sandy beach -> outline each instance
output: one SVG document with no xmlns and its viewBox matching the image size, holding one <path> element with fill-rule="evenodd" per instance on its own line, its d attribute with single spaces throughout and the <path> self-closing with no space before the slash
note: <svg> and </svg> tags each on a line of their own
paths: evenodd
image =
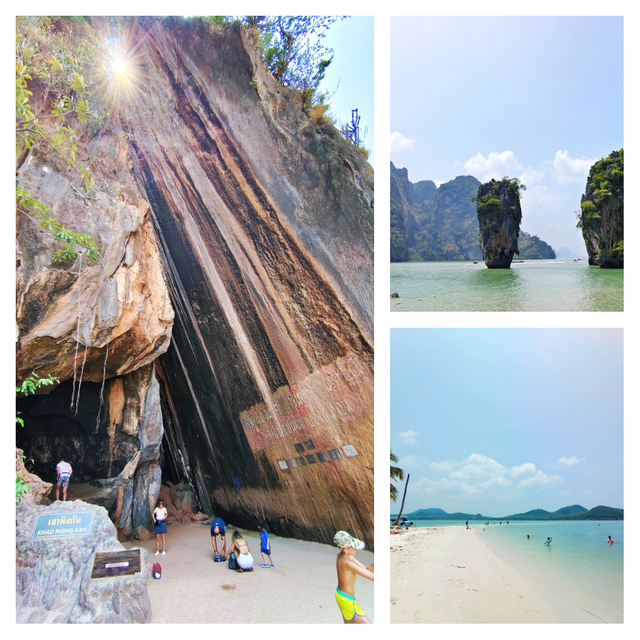
<svg viewBox="0 0 640 640">
<path fill-rule="evenodd" d="M 149 551 L 149 563 L 160 562 L 162 569 L 162 579 L 149 581 L 148 590 L 152 605 L 152 623 L 343 623 L 334 595 L 337 584 L 335 564 L 338 549 L 332 546 L 270 535 L 275 568 L 262 569 L 259 533 L 238 529 L 247 540 L 254 559 L 254 571 L 247 573 L 237 573 L 228 569 L 226 563 L 214 563 L 209 526 L 197 524 L 186 525 L 175 523 L 168 526 L 166 556 L 155 556 L 155 540 L 124 543 L 125 548 L 142 547 Z M 374 622 L 373 603 L 374 583 L 358 577 L 356 584 L 356 598 L 370 620 Z M 366 565 L 373 561 L 373 553 L 360 551 L 357 558 Z M 227 525 L 227 549 L 230 545 L 234 526 Z"/>
<path fill-rule="evenodd" d="M 594 622 L 593 617 L 570 603 L 548 602 L 543 593 L 518 571 L 494 555 L 481 538 L 491 533 L 468 529 L 462 526 L 420 527 L 391 536 L 391 572 L 390 579 L 392 623 L 533 623 Z"/>
</svg>

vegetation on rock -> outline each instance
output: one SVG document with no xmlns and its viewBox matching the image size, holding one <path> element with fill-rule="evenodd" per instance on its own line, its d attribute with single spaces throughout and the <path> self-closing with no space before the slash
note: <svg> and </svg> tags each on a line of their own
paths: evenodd
<svg viewBox="0 0 640 640">
<path fill-rule="evenodd" d="M 53 20 L 45 17 L 18 18 L 16 36 L 16 144 L 17 164 L 19 168 L 33 149 L 39 145 L 44 145 L 58 154 L 79 176 L 77 192 L 84 197 L 91 197 L 95 185 L 90 166 L 77 159 L 77 136 L 75 128 L 66 122 L 92 122 L 97 115 L 89 110 L 89 101 L 81 97 L 86 93 L 87 83 L 82 73 L 87 59 L 87 50 L 79 46 L 61 30 L 55 30 Z M 17 182 L 16 187 L 17 212 L 26 216 L 55 237 L 63 246 L 53 254 L 53 261 L 76 259 L 76 251 L 80 249 L 95 261 L 99 255 L 98 248 L 89 236 L 67 229 L 50 214 L 50 206 L 40 202 Z M 35 103 L 31 101 L 36 91 Z"/>
<path fill-rule="evenodd" d="M 581 207 L 577 214 L 577 227 L 581 229 L 589 257 L 589 263 L 607 267 L 622 268 L 624 261 L 624 204 L 623 199 L 624 177 L 624 150 L 620 149 L 597 161 L 590 169 L 584 194 L 581 200 Z"/>
<path fill-rule="evenodd" d="M 530 260 L 537 259 L 556 259 L 556 254 L 552 247 L 535 235 L 531 235 L 521 230 L 518 241 L 519 257 L 522 259 Z"/>
</svg>

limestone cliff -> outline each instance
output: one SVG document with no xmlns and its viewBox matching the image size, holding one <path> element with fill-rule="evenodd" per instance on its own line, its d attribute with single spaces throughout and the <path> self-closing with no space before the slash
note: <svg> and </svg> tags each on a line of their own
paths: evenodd
<svg viewBox="0 0 640 640">
<path fill-rule="evenodd" d="M 479 186 L 476 199 L 479 230 L 480 245 L 485 263 L 488 268 L 509 268 L 514 254 L 518 254 L 518 239 L 522 214 L 520 206 L 519 190 L 520 186 L 518 181 L 506 178 L 500 181 L 492 180 Z"/>
<path fill-rule="evenodd" d="M 589 258 L 589 265 L 598 265 L 603 268 L 623 268 L 624 264 L 623 246 L 624 230 L 624 153 L 621 149 L 598 161 L 590 169 L 584 194 L 581 199 L 581 212 L 578 224 L 582 232 Z"/>
<path fill-rule="evenodd" d="M 20 180 L 53 205 L 55 216 L 95 237 L 104 254 L 96 266 L 76 263 L 53 268 L 46 239 L 25 220 L 19 221 L 19 373 L 50 372 L 67 382 L 55 392 L 69 398 L 84 366 L 79 412 L 87 411 L 86 421 L 28 399 L 30 415 L 41 415 L 42 429 L 59 426 L 58 436 L 43 436 L 39 446 L 53 461 L 72 431 L 78 461 L 95 459 L 95 471 L 104 486 L 103 498 L 124 535 L 148 524 L 148 494 L 157 495 L 160 467 L 165 477 L 192 485 L 204 510 L 250 527 L 264 520 L 273 532 L 329 542 L 338 527 L 373 542 L 373 177 L 363 156 L 330 125 L 312 123 L 302 110 L 299 95 L 277 83 L 262 62 L 259 42 L 239 22 L 219 29 L 205 19 L 143 18 L 128 21 L 128 41 L 136 43 L 137 84 L 145 89 L 125 118 L 97 135 L 87 131 L 83 143 L 99 154 L 117 196 L 100 195 L 95 202 L 77 201 L 64 184 L 63 170 L 44 154 L 29 156 L 20 169 Z M 148 373 L 142 396 L 129 381 L 132 372 L 153 361 L 159 384 Z"/>
</svg>

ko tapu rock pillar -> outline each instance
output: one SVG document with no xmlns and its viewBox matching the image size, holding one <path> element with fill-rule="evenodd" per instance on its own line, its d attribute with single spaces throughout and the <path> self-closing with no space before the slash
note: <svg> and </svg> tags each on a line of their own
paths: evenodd
<svg viewBox="0 0 640 640">
<path fill-rule="evenodd" d="M 488 268 L 509 268 L 514 255 L 519 253 L 517 244 L 522 216 L 520 204 L 520 190 L 525 187 L 516 179 L 504 178 L 500 181 L 492 180 L 479 186 L 476 200 L 479 229 L 479 241 L 484 261 Z"/>
</svg>

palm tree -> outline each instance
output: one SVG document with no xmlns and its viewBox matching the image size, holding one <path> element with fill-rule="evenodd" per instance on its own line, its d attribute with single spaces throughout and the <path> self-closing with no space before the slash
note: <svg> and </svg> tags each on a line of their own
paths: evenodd
<svg viewBox="0 0 640 640">
<path fill-rule="evenodd" d="M 402 481 L 404 478 L 404 472 L 401 468 L 391 465 L 390 468 L 390 476 L 392 480 L 398 480 Z M 397 495 L 397 488 L 392 484 L 390 484 L 390 498 L 395 502 Z M 390 451 L 390 461 L 393 463 L 398 463 L 398 458 Z"/>
</svg>

